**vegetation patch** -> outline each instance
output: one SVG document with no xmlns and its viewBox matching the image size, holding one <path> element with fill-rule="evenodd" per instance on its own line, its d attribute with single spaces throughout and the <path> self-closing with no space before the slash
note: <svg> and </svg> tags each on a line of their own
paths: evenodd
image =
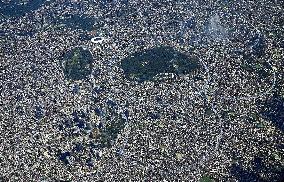
<svg viewBox="0 0 284 182">
<path fill-rule="evenodd" d="M 86 50 L 81 47 L 79 47 L 67 52 L 64 56 L 63 60 L 63 64 L 62 64 L 65 76 L 67 79 L 76 80 L 80 80 L 84 79 L 89 75 L 91 74 L 92 70 L 92 66 L 93 58 L 91 52 L 88 50 Z"/>
<path fill-rule="evenodd" d="M 24 1 L 24 2 L 21 0 L 13 0 L 11 1 L 0 1 L 0 14 L 10 17 L 17 17 L 22 16 L 31 11 L 37 10 L 41 5 L 45 3 L 45 0 L 34 0 Z"/>
<path fill-rule="evenodd" d="M 141 52 L 134 53 L 122 60 L 121 65 L 127 78 L 131 80 L 136 80 L 140 82 L 150 80 L 154 80 L 155 77 L 160 74 L 171 73 L 179 75 L 182 74 L 188 74 L 199 68 L 200 66 L 196 57 L 192 56 L 190 57 L 187 55 L 179 52 L 170 47 L 157 47 L 155 48 L 149 49 L 145 51 Z"/>
<path fill-rule="evenodd" d="M 58 24 L 63 24 L 67 27 L 73 29 L 71 30 L 80 29 L 87 31 L 92 31 L 94 29 L 94 25 L 97 23 L 97 19 L 96 19 L 92 17 L 88 17 L 84 15 L 72 14 L 71 14 L 64 15 L 64 18 L 58 20 Z"/>
<path fill-rule="evenodd" d="M 230 170 L 231 170 L 231 175 L 235 177 L 237 181 L 249 182 L 254 181 L 283 181 L 284 177 L 283 175 L 284 170 L 283 165 L 282 165 L 278 163 L 273 164 L 265 162 L 264 158 L 263 157 L 255 156 L 253 160 L 251 161 L 250 162 L 252 167 L 250 168 L 244 168 L 242 164 L 233 164 Z"/>
<path fill-rule="evenodd" d="M 214 182 L 214 180 L 208 176 L 203 176 L 200 180 L 200 182 Z"/>
<path fill-rule="evenodd" d="M 265 118 L 269 120 L 278 128 L 282 131 L 284 131 L 284 98 L 276 94 L 274 94 L 271 98 L 267 99 L 263 104 L 261 113 Z"/>
<path fill-rule="evenodd" d="M 93 137 L 97 144 L 98 143 L 101 148 L 110 148 L 115 142 L 117 138 L 119 133 L 123 130 L 127 121 L 127 116 L 123 113 L 118 113 L 116 109 L 117 109 L 116 106 L 106 106 L 105 111 L 101 117 L 102 121 L 98 128 L 94 130 L 92 134 L 92 139 Z"/>
</svg>

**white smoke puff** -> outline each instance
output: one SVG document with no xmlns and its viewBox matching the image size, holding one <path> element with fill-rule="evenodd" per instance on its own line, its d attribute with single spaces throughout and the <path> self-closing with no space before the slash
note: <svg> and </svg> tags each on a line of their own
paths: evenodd
<svg viewBox="0 0 284 182">
<path fill-rule="evenodd" d="M 210 18 L 208 26 L 208 30 L 207 31 L 210 37 L 214 39 L 216 41 L 222 41 L 226 39 L 227 35 L 227 30 L 223 27 L 221 22 L 220 20 L 220 16 L 217 14 L 216 14 Z"/>
</svg>

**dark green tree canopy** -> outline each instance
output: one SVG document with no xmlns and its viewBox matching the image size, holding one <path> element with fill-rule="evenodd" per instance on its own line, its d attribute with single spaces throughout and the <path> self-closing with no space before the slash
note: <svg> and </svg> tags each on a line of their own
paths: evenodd
<svg viewBox="0 0 284 182">
<path fill-rule="evenodd" d="M 90 75 L 92 71 L 92 67 L 93 59 L 91 52 L 88 50 L 83 49 L 82 47 L 77 47 L 79 48 L 73 48 L 75 49 L 69 51 L 64 55 L 63 60 L 63 64 L 62 64 L 65 76 L 67 79 L 76 80 L 80 80 L 84 79 L 89 75 Z"/>
<path fill-rule="evenodd" d="M 121 64 L 122 70 L 123 68 L 125 74 L 128 79 L 133 79 L 137 80 L 141 82 L 148 80 L 153 80 L 156 75 L 163 73 L 174 73 L 178 75 L 181 74 L 187 74 L 199 68 L 200 66 L 196 57 L 192 56 L 190 57 L 187 55 L 179 52 L 170 47 L 163 46 L 150 49 L 143 52 L 138 52 L 131 55 L 122 60 Z"/>
<path fill-rule="evenodd" d="M 38 9 L 41 5 L 45 3 L 45 0 L 30 0 L 25 3 L 23 1 L 19 0 L 14 0 L 10 1 L 6 1 L 8 2 L 2 1 L 0 1 L 0 13 L 7 16 L 13 16 L 17 17 L 18 16 L 22 16 L 25 14 L 30 12 L 31 11 Z"/>
<path fill-rule="evenodd" d="M 68 14 L 63 16 L 65 17 L 62 19 L 58 18 L 57 21 L 57 23 L 61 23 L 65 25 L 67 27 L 73 29 L 71 30 L 81 29 L 86 31 L 90 31 L 94 30 L 95 26 L 94 28 L 95 23 L 96 25 L 97 19 L 92 17 L 87 17 L 86 15 L 72 14 Z"/>
</svg>

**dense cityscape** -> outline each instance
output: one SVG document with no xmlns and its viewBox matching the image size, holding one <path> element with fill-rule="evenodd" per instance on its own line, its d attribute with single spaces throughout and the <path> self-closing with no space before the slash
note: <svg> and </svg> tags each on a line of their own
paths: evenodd
<svg viewBox="0 0 284 182">
<path fill-rule="evenodd" d="M 225 181 L 248 182 L 281 182 L 284 178 L 284 60 L 284 3 L 280 0 L 267 0 L 251 1 L 235 0 L 229 1 L 187 0 L 104 0 L 90 1 L 68 0 L 16 0 L 14 1 L 0 1 L 0 181 L 40 181 L 44 182 L 63 181 L 174 181 L 213 182 Z"/>
</svg>

